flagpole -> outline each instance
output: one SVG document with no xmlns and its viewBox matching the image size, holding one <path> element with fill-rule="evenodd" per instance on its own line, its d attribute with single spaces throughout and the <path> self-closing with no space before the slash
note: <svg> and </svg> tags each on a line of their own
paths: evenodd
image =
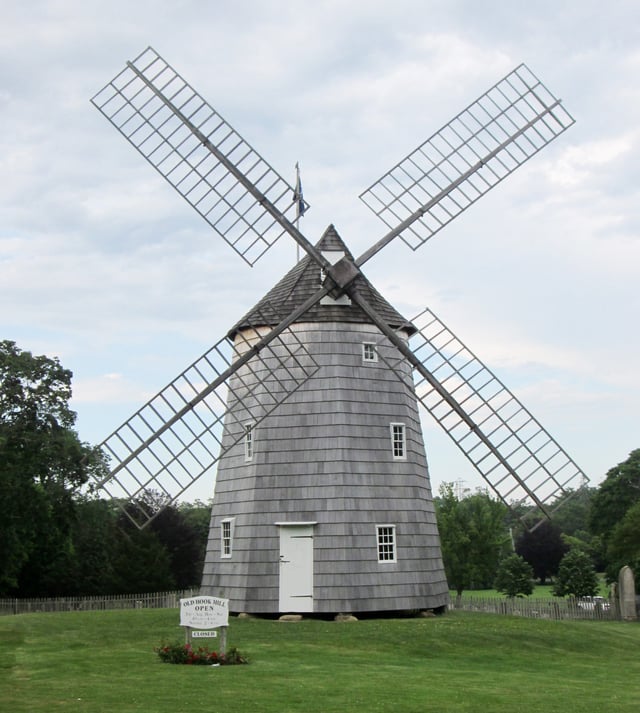
<svg viewBox="0 0 640 713">
<path fill-rule="evenodd" d="M 299 164 L 297 161 L 295 167 L 296 171 L 296 175 L 295 192 L 294 196 L 296 203 L 296 215 L 295 226 L 297 230 L 299 230 L 300 214 L 300 200 L 301 196 L 300 185 L 301 187 L 300 181 Z M 296 265 L 300 260 L 300 246 L 296 241 Z"/>
<path fill-rule="evenodd" d="M 293 199 L 295 201 L 296 209 L 295 226 L 298 231 L 299 229 L 300 216 L 301 218 L 308 208 L 308 204 L 304 201 L 300 175 L 299 163 L 297 161 L 295 165 L 296 173 L 296 178 Z M 296 243 L 296 258 L 298 263 L 300 260 L 300 247 L 298 243 Z"/>
</svg>

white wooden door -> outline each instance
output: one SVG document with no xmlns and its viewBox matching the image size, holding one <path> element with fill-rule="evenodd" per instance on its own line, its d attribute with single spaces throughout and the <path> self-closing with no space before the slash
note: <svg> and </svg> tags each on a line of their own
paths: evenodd
<svg viewBox="0 0 640 713">
<path fill-rule="evenodd" d="M 313 525 L 299 524 L 280 524 L 280 547 L 279 606 L 280 612 L 313 612 Z"/>
</svg>

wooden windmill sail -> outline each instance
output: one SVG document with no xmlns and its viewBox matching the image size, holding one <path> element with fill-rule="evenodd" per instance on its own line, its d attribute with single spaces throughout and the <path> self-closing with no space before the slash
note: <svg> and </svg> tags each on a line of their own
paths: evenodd
<svg viewBox="0 0 640 713">
<path fill-rule="evenodd" d="M 250 264 L 286 232 L 307 255 L 232 331 L 139 410 L 102 444 L 113 465 L 111 476 L 99 484 L 108 494 L 138 502 L 145 489 L 160 490 L 172 501 L 218 462 L 219 468 L 203 587 L 236 599 L 235 608 L 255 611 L 414 608 L 444 604 L 446 591 L 417 412 L 418 399 L 456 443 L 502 500 L 528 504 L 531 521 L 550 515 L 550 504 L 585 480 L 584 474 L 507 388 L 429 310 L 408 323 L 375 290 L 360 271 L 363 265 L 399 235 L 414 250 L 573 123 L 561 104 L 523 64 L 512 71 L 361 195 L 390 230 L 358 259 L 351 255 L 332 226 L 315 246 L 294 225 L 293 190 L 244 139 L 151 48 L 147 48 L 91 101 L 228 243 Z M 135 521 L 142 527 L 154 516 L 141 505 Z"/>
</svg>

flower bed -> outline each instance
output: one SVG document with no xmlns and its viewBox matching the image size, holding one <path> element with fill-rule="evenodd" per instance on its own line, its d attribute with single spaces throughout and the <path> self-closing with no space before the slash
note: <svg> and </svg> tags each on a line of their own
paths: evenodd
<svg viewBox="0 0 640 713">
<path fill-rule="evenodd" d="M 247 658 L 241 654 L 235 647 L 230 648 L 226 653 L 220 654 L 214 651 L 210 651 L 205 647 L 194 648 L 191 644 L 172 643 L 174 644 L 163 644 L 155 650 L 160 659 L 163 663 L 194 665 L 232 665 L 248 663 Z"/>
</svg>

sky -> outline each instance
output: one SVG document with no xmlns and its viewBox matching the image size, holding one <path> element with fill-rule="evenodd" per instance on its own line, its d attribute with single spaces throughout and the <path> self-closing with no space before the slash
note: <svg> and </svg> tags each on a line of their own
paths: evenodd
<svg viewBox="0 0 640 713">
<path fill-rule="evenodd" d="M 524 61 L 574 116 L 577 123 L 414 253 L 398 239 L 368 263 L 364 273 L 396 308 L 410 319 L 428 306 L 517 396 L 595 483 L 639 446 L 640 358 L 640 5 L 634 0 L 591 1 L 373 0 L 175 0 L 171 2 L 116 0 L 0 0 L 0 338 L 15 341 L 21 349 L 58 358 L 73 374 L 73 401 L 80 439 L 96 445 L 220 338 L 296 262 L 293 242 L 283 238 L 252 268 L 248 267 L 90 104 L 90 98 L 150 44 L 291 184 L 299 161 L 305 197 L 311 206 L 300 227 L 313 243 L 331 222 L 357 256 L 387 231 L 357 196 L 515 66 Z M 423 413 L 423 427 L 433 487 L 448 481 L 476 489 L 482 482 L 446 435 Z M 212 482 L 200 482 L 186 498 L 210 498 Z"/>
</svg>

